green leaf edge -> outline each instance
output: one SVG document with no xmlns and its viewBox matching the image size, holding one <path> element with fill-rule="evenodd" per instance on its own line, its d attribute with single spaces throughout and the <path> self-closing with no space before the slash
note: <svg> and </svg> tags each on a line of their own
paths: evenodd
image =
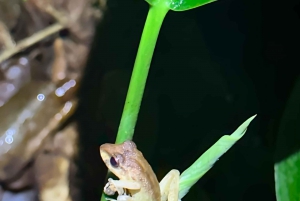
<svg viewBox="0 0 300 201">
<path fill-rule="evenodd" d="M 298 151 L 287 158 L 279 162 L 274 165 L 275 185 L 276 193 L 276 197 L 278 201 L 296 201 L 300 200 L 300 188 L 299 190 L 300 182 L 300 167 L 295 164 L 300 162 L 300 151 Z M 291 166 L 298 169 L 295 170 L 297 171 L 291 171 Z M 288 172 L 288 174 L 285 173 Z M 293 185 L 293 187 L 290 186 Z"/>
<path fill-rule="evenodd" d="M 213 2 L 218 1 L 216 0 L 207 0 L 206 2 L 202 2 L 197 5 L 192 6 L 190 7 L 182 5 L 184 6 L 182 6 L 174 5 L 174 2 L 167 2 L 167 1 L 165 2 L 160 0 L 154 1 L 149 0 L 145 0 L 149 5 L 154 6 L 161 6 L 162 4 L 170 10 L 175 11 L 177 12 L 190 10 L 198 7 L 206 5 Z"/>
<path fill-rule="evenodd" d="M 243 124 L 238 127 L 231 135 L 224 135 L 212 146 L 203 154 L 188 168 L 181 174 L 180 179 L 179 195 L 179 199 L 182 199 L 188 192 L 191 187 L 212 167 L 217 160 L 243 136 L 246 132 L 249 125 L 256 116 L 256 114 L 246 120 Z"/>
</svg>

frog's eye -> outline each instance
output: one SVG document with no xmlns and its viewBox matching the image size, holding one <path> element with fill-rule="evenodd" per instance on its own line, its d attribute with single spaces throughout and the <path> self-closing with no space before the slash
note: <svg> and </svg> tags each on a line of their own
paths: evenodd
<svg viewBox="0 0 300 201">
<path fill-rule="evenodd" d="M 114 167 L 118 167 L 119 164 L 118 163 L 114 157 L 111 157 L 110 160 L 110 164 Z"/>
</svg>

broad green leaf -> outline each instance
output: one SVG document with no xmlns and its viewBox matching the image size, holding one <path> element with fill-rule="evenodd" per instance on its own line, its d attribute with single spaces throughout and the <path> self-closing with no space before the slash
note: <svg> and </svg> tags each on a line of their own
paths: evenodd
<svg viewBox="0 0 300 201">
<path fill-rule="evenodd" d="M 164 5 L 170 9 L 170 10 L 177 11 L 183 11 L 192 9 L 215 1 L 217 0 L 146 0 L 149 4 L 155 6 L 160 5 Z"/>
<path fill-rule="evenodd" d="M 299 201 L 300 199 L 300 152 L 298 152 L 286 159 L 276 164 L 275 165 L 275 174 L 276 192 L 277 200 L 280 201 Z"/>
<path fill-rule="evenodd" d="M 277 141 L 275 155 L 275 174 L 276 196 L 278 201 L 300 201 L 300 117 L 299 119 L 300 111 L 300 77 L 298 77 L 290 96 L 288 100 L 282 117 L 280 122 L 279 129 L 277 137 Z"/>
<path fill-rule="evenodd" d="M 235 132 L 230 135 L 225 135 L 223 136 L 211 147 L 201 156 L 187 169 L 181 174 L 180 178 L 180 182 L 179 197 L 180 199 L 186 195 L 191 187 L 213 166 L 215 162 L 243 136 L 246 132 L 247 128 L 251 122 L 256 116 L 256 114 L 248 119 L 241 125 L 237 128 Z"/>
</svg>

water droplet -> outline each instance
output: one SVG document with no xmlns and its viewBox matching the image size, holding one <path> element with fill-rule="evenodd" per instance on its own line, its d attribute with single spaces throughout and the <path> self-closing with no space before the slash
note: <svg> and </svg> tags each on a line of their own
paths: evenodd
<svg viewBox="0 0 300 201">
<path fill-rule="evenodd" d="M 70 85 L 68 81 L 67 83 L 66 83 L 61 87 L 66 91 L 68 91 L 69 90 L 71 86 Z"/>
<path fill-rule="evenodd" d="M 55 94 L 59 97 L 63 96 L 65 94 L 65 90 L 62 88 L 60 87 L 56 89 Z"/>
<path fill-rule="evenodd" d="M 22 57 L 19 59 L 19 63 L 23 65 L 27 65 L 28 63 L 28 59 L 24 57 Z"/>
<path fill-rule="evenodd" d="M 9 129 L 4 133 L 8 136 L 11 136 L 15 134 L 15 129 L 11 129 L 13 128 Z"/>
<path fill-rule="evenodd" d="M 19 66 L 14 66 L 10 68 L 9 67 L 9 71 L 8 69 L 6 76 L 7 76 L 7 79 L 15 79 L 19 77 L 21 73 L 21 70 Z"/>
<path fill-rule="evenodd" d="M 42 101 L 45 99 L 45 95 L 43 94 L 38 94 L 37 96 L 37 100 Z"/>
<path fill-rule="evenodd" d="M 13 137 L 11 136 L 6 136 L 5 141 L 7 144 L 11 144 L 13 141 Z"/>
<path fill-rule="evenodd" d="M 71 87 L 74 87 L 76 85 L 76 81 L 74 80 L 70 80 L 69 83 Z"/>
</svg>

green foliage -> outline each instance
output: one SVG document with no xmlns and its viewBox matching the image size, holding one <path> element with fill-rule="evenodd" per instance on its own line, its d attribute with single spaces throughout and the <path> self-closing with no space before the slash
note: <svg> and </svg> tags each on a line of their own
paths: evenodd
<svg viewBox="0 0 300 201">
<path fill-rule="evenodd" d="M 282 161 L 276 164 L 275 165 L 275 172 L 276 192 L 277 200 L 280 201 L 299 201 L 300 199 L 300 152 L 298 152 L 293 155 Z"/>
<path fill-rule="evenodd" d="M 151 5 L 148 14 L 142 35 L 132 74 L 123 112 L 117 136 L 116 143 L 121 143 L 127 140 L 132 139 L 139 111 L 150 66 L 154 50 L 161 26 L 168 10 L 179 11 L 183 11 L 195 8 L 216 1 L 214 0 L 145 0 Z M 197 160 L 194 164 L 181 174 L 180 181 L 180 190 L 179 195 L 180 199 L 185 196 L 189 190 L 213 165 L 224 153 L 244 135 L 250 122 L 256 117 L 254 116 L 247 120 L 231 135 L 224 136 L 220 139 Z M 104 194 L 102 194 L 101 201 L 105 200 Z"/>
<path fill-rule="evenodd" d="M 157 6 L 158 4 L 163 5 L 164 5 L 170 9 L 170 10 L 177 11 L 183 11 L 192 9 L 215 1 L 217 0 L 146 0 L 149 4 L 153 6 Z"/>
<path fill-rule="evenodd" d="M 256 114 L 248 119 L 241 125 L 239 126 L 235 132 L 230 135 L 227 135 L 223 136 L 211 147 L 201 156 L 187 169 L 181 174 L 180 179 L 180 186 L 179 197 L 180 199 L 185 196 L 191 187 L 206 173 L 223 154 L 227 152 L 227 150 L 231 148 L 246 132 L 247 128 L 251 122 L 256 116 Z"/>
<path fill-rule="evenodd" d="M 290 96 L 288 101 L 279 126 L 276 149 L 275 155 L 277 163 L 275 165 L 275 174 L 276 196 L 278 201 L 299 201 L 300 199 L 300 137 L 300 76 L 298 79 Z"/>
</svg>

